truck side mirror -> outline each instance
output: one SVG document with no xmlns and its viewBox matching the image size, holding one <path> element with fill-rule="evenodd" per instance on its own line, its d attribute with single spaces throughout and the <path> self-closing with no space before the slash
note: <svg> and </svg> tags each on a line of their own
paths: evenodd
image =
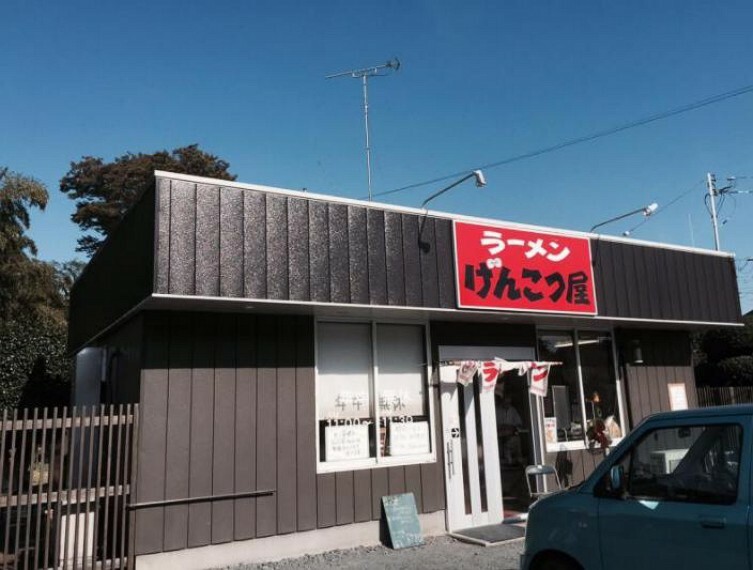
<svg viewBox="0 0 753 570">
<path fill-rule="evenodd" d="M 611 493 L 619 496 L 623 494 L 625 482 L 624 481 L 624 469 L 622 465 L 613 465 L 609 472 L 609 483 Z"/>
</svg>

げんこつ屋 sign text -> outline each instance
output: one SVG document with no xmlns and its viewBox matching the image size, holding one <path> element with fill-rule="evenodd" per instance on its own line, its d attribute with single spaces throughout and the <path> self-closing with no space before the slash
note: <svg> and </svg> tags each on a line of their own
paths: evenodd
<svg viewBox="0 0 753 570">
<path fill-rule="evenodd" d="M 505 310 L 593 314 L 597 312 L 589 239 L 500 226 L 483 225 L 454 221 L 454 232 L 456 259 L 456 275 L 459 307 Z"/>
</svg>

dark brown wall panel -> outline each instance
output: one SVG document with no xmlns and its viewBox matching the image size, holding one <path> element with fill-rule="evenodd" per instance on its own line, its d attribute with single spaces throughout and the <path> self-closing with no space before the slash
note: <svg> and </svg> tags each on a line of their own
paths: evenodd
<svg viewBox="0 0 753 570">
<path fill-rule="evenodd" d="M 296 345 L 296 418 L 297 511 L 299 531 L 314 529 L 317 523 L 316 456 L 312 450 L 314 435 L 312 426 L 315 426 L 316 416 L 315 401 L 314 340 L 313 319 L 301 316 L 296 319 L 296 329 L 298 333 Z"/>
<path fill-rule="evenodd" d="M 207 315 L 195 315 L 193 325 L 191 407 L 189 497 L 204 497 L 212 495 L 212 464 L 214 433 L 214 372 L 215 362 L 214 339 L 216 324 L 213 318 Z M 188 542 L 189 546 L 201 546 L 211 543 L 211 502 L 197 502 L 189 505 L 189 525 Z M 168 318 L 161 314 L 152 318 Z"/>
<path fill-rule="evenodd" d="M 354 475 L 352 471 L 338 472 L 335 477 L 336 499 L 336 524 L 340 525 L 345 524 L 349 524 L 354 522 Z"/>
<path fill-rule="evenodd" d="M 220 211 L 220 191 L 218 187 L 199 184 L 196 189 L 196 242 L 195 246 L 196 256 L 195 274 L 196 284 L 196 294 L 204 296 L 216 296 L 220 294 L 220 257 L 221 253 L 220 226 L 217 219 L 221 220 Z"/>
<path fill-rule="evenodd" d="M 236 351 L 236 399 L 235 422 L 235 489 L 237 493 L 256 491 L 256 478 L 257 400 L 256 359 L 257 344 L 256 319 L 246 314 L 238 318 L 238 329 Z M 242 498 L 235 501 L 234 510 L 234 540 L 250 539 L 256 535 L 256 498 Z"/>
<path fill-rule="evenodd" d="M 220 277 L 220 295 L 224 297 L 242 297 L 244 292 L 244 258 L 243 254 L 244 236 L 244 203 L 243 190 L 236 188 L 221 188 L 220 193 L 220 249 L 219 253 L 220 261 L 219 265 Z"/>
<path fill-rule="evenodd" d="M 332 473 L 318 474 L 317 479 L 318 523 L 318 528 L 324 528 L 336 525 L 336 475 Z"/>
<path fill-rule="evenodd" d="M 384 468 L 380 469 L 371 470 L 372 507 L 372 519 L 377 520 L 381 517 L 382 505 L 381 497 L 391 494 L 390 493 L 388 473 L 387 469 Z"/>
<path fill-rule="evenodd" d="M 180 499 L 189 495 L 189 479 L 191 388 L 191 318 L 184 314 L 175 314 L 170 321 L 169 365 L 168 378 L 167 424 L 165 464 L 166 468 L 165 483 L 165 499 Z M 188 505 L 172 505 L 165 508 L 165 527 L 164 550 L 186 549 L 188 532 Z"/>
<path fill-rule="evenodd" d="M 214 399 L 212 478 L 212 496 L 234 494 L 234 479 L 235 449 L 236 359 L 235 351 L 237 342 L 236 319 L 234 315 L 221 314 L 216 317 Z M 220 543 L 232 540 L 234 515 L 233 500 L 212 501 L 212 543 Z"/>
<path fill-rule="evenodd" d="M 137 502 L 160 501 L 165 499 L 165 482 L 168 400 L 169 341 L 170 333 L 168 321 L 156 322 L 149 320 L 145 323 L 146 329 L 146 337 L 150 340 L 145 345 L 145 369 L 142 374 L 141 387 L 140 421 L 138 454 L 137 489 Z M 136 547 L 135 554 L 144 554 L 164 551 L 164 506 L 137 510 L 135 520 L 136 525 L 135 534 Z"/>
<path fill-rule="evenodd" d="M 297 496 L 296 399 L 297 399 L 295 362 L 296 348 L 294 333 L 286 327 L 278 326 L 277 331 L 278 356 L 277 361 L 277 451 L 276 458 L 278 467 L 276 487 L 277 491 L 277 533 L 282 534 L 297 531 Z"/>
<path fill-rule="evenodd" d="M 372 502 L 371 473 L 369 470 L 360 470 L 353 473 L 354 499 L 354 522 L 365 522 L 372 519 Z"/>
<path fill-rule="evenodd" d="M 263 437 L 259 437 L 257 443 L 257 485 L 260 490 L 276 490 L 277 480 L 277 403 L 277 324 L 275 316 L 259 316 L 258 325 L 260 330 L 258 354 L 257 399 L 257 410 L 258 424 L 263 430 Z M 256 506 L 257 516 L 257 537 L 269 536 L 277 533 L 277 495 L 258 497 Z"/>
<path fill-rule="evenodd" d="M 695 405 L 696 399 L 694 373 L 691 362 L 690 338 L 687 332 L 676 331 L 619 330 L 616 335 L 618 349 L 622 355 L 623 373 L 625 379 L 631 425 L 635 426 L 640 420 L 651 414 L 669 410 L 669 397 L 667 385 L 671 383 L 685 383 L 689 406 Z M 644 364 L 630 364 L 630 355 L 635 342 L 639 343 L 643 356 Z"/>
</svg>

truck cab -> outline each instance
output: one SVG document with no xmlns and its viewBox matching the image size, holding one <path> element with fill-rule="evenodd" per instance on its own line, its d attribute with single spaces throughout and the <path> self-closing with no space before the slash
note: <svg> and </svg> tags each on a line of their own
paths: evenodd
<svg viewBox="0 0 753 570">
<path fill-rule="evenodd" d="M 751 452 L 753 448 L 753 405 L 690 410 L 657 414 L 646 419 L 605 458 L 590 477 L 581 486 L 540 499 L 530 508 L 521 570 L 607 570 L 670 568 L 696 569 L 721 568 L 726 570 L 751 569 L 753 562 L 751 555 Z"/>
</svg>

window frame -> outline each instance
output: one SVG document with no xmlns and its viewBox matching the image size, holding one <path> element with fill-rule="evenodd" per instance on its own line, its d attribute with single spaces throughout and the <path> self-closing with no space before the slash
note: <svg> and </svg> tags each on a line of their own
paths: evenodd
<svg viewBox="0 0 753 570">
<path fill-rule="evenodd" d="M 430 322 L 425 319 L 382 319 L 333 316 L 319 316 L 314 321 L 314 330 L 315 358 L 314 369 L 315 391 L 315 448 L 317 468 L 317 474 L 359 470 L 433 463 L 437 461 L 437 447 L 434 402 L 434 388 L 430 331 Z M 319 411 L 319 323 L 357 323 L 370 325 L 371 337 L 371 361 L 370 388 L 374 396 L 374 417 L 376 433 L 376 455 L 372 458 L 344 461 L 325 462 L 321 458 L 320 424 Z M 424 386 L 428 401 L 427 411 L 431 452 L 427 454 L 394 457 L 380 456 L 379 433 L 379 424 L 381 417 L 378 403 L 379 369 L 379 359 L 377 337 L 378 325 L 410 325 L 423 327 L 425 361 L 424 366 L 425 382 Z"/>
<path fill-rule="evenodd" d="M 535 330 L 535 346 L 537 357 L 539 359 L 539 339 L 542 333 L 551 332 L 567 332 L 572 334 L 575 345 L 575 350 L 578 384 L 578 392 L 580 401 L 581 417 L 584 428 L 587 424 L 584 392 L 583 377 L 579 344 L 580 332 L 598 332 L 607 333 L 611 336 L 612 354 L 612 360 L 622 436 L 611 441 L 610 448 L 612 448 L 622 441 L 627 435 L 627 421 L 624 402 L 624 384 L 620 372 L 614 327 L 599 326 L 595 323 L 590 325 L 573 327 L 559 325 L 547 326 L 536 325 Z M 544 435 L 544 411 L 543 398 L 537 398 L 537 414 L 540 427 L 540 447 L 547 453 L 555 453 L 561 451 L 572 451 L 589 449 L 586 439 L 586 432 L 585 428 L 582 440 L 552 443 L 546 442 Z"/>
</svg>

